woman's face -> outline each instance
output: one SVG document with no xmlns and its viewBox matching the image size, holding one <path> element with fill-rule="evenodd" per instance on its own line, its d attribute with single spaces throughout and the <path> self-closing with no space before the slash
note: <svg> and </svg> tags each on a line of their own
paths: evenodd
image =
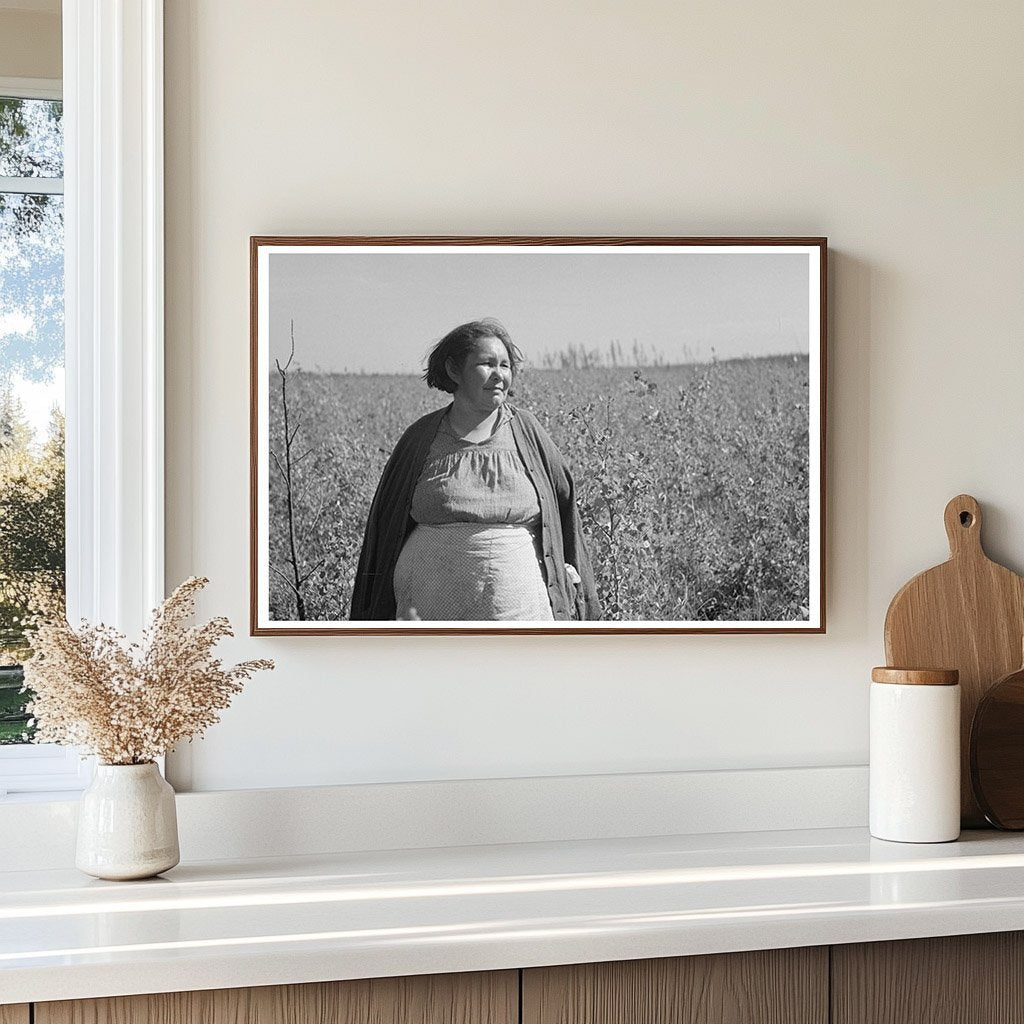
<svg viewBox="0 0 1024 1024">
<path fill-rule="evenodd" d="M 468 403 L 475 411 L 490 412 L 500 407 L 505 400 L 512 385 L 513 370 L 509 354 L 501 340 L 493 336 L 479 339 L 466 357 L 461 369 L 449 366 L 448 371 L 457 386 L 456 396 L 460 403 Z"/>
</svg>

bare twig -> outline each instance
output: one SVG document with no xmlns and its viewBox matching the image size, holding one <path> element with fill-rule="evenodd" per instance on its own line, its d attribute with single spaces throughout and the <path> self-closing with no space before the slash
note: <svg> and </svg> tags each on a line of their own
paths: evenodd
<svg viewBox="0 0 1024 1024">
<path fill-rule="evenodd" d="M 290 591 L 294 593 L 294 581 L 278 568 L 274 565 L 270 565 L 270 570 L 275 576 L 279 578 Z"/>
<path fill-rule="evenodd" d="M 291 348 L 289 357 L 283 368 L 277 359 L 275 363 L 281 380 L 281 390 L 284 430 L 284 472 L 289 543 L 289 562 L 291 566 L 293 579 L 290 585 L 295 598 L 297 620 L 302 621 L 306 619 L 306 609 L 302 591 L 302 580 L 300 576 L 297 551 L 295 523 L 295 510 L 293 498 L 293 475 L 292 446 L 299 429 L 298 423 L 292 430 L 289 424 L 289 413 L 287 397 L 288 370 L 293 360 L 295 352 L 294 318 L 290 322 L 290 334 Z"/>
</svg>

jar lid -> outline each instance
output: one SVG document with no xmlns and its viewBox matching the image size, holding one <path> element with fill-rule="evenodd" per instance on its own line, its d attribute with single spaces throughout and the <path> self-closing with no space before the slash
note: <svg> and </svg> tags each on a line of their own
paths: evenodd
<svg viewBox="0 0 1024 1024">
<path fill-rule="evenodd" d="M 959 680 L 959 672 L 955 669 L 923 668 L 907 669 L 888 667 L 874 667 L 871 676 L 873 682 L 888 684 L 934 685 L 957 685 Z"/>
</svg>

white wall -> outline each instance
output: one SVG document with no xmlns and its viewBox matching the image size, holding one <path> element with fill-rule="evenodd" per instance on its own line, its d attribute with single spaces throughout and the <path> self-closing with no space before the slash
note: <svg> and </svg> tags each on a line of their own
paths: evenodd
<svg viewBox="0 0 1024 1024">
<path fill-rule="evenodd" d="M 54 0 L 51 10 L 34 10 L 8 9 L 12 4 L 0 1 L 0 76 L 12 78 L 42 78 L 59 80 L 62 76 L 61 27 L 59 0 Z"/>
<path fill-rule="evenodd" d="M 909 575 L 947 557 L 941 511 L 949 497 L 966 490 L 983 501 L 989 554 L 1024 570 L 1024 402 L 1024 191 L 1024 6 L 1016 2 L 753 2 L 519 2 L 359 0 L 167 0 L 168 584 L 199 571 L 214 580 L 201 612 L 226 612 L 244 635 L 248 592 L 248 237 L 252 234 L 827 234 L 831 243 L 829 444 L 828 634 L 809 637 L 322 638 L 236 639 L 226 655 L 275 657 L 278 670 L 255 681 L 191 755 L 192 784 L 199 789 L 473 777 L 862 763 L 867 759 L 866 702 L 870 666 L 882 662 L 881 626 L 889 597 Z"/>
</svg>

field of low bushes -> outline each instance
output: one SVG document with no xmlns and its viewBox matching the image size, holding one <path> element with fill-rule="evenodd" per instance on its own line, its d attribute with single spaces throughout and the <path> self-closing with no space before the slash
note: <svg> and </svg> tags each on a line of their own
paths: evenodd
<svg viewBox="0 0 1024 1024">
<path fill-rule="evenodd" d="M 667 367 L 527 368 L 519 378 L 514 402 L 536 413 L 570 463 L 606 619 L 621 621 L 802 620 L 808 617 L 809 584 L 808 359 L 786 356 Z M 297 618 L 296 591 L 301 595 L 305 620 L 345 620 L 367 512 L 382 468 L 397 438 L 414 419 L 448 400 L 413 376 L 314 373 L 290 370 L 287 396 L 292 453 L 291 519 L 284 477 L 284 427 L 280 377 L 271 376 L 270 542 L 272 619 Z"/>
</svg>

